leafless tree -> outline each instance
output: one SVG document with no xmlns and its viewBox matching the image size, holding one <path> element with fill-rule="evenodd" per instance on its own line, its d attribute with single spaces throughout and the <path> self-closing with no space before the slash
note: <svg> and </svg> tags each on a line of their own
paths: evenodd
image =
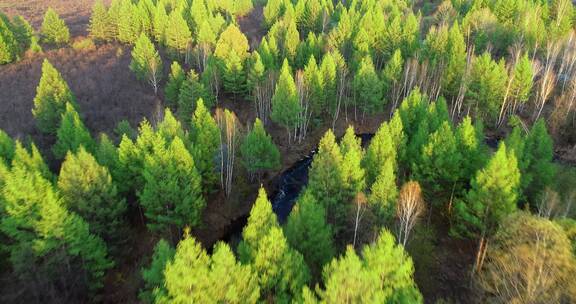
<svg viewBox="0 0 576 304">
<path fill-rule="evenodd" d="M 256 84 L 252 93 L 254 99 L 254 103 L 257 116 L 264 124 L 268 124 L 271 107 L 271 100 L 274 93 L 276 82 L 276 75 L 273 71 L 269 71 L 265 80 L 260 83 Z"/>
<path fill-rule="evenodd" d="M 332 129 L 334 129 L 337 120 L 339 116 L 342 104 L 345 100 L 346 97 L 349 90 L 349 69 L 345 66 L 339 66 L 337 69 L 337 95 L 336 106 L 333 114 Z M 346 115 L 348 111 L 345 111 Z M 346 119 L 347 120 L 347 115 Z"/>
<path fill-rule="evenodd" d="M 367 199 L 364 193 L 363 192 L 359 192 L 355 197 L 354 202 L 356 205 L 357 210 L 355 220 L 354 236 L 353 241 L 353 246 L 355 249 L 356 245 L 358 228 L 359 227 L 359 223 L 365 210 L 365 207 L 367 203 Z"/>
<path fill-rule="evenodd" d="M 232 189 L 232 185 L 236 152 L 236 148 L 238 143 L 239 129 L 236 115 L 232 112 L 226 109 L 224 110 L 218 108 L 215 113 L 216 119 L 220 128 L 220 158 L 221 164 L 220 168 L 221 178 L 221 187 L 225 190 L 226 196 L 230 195 Z"/>
<path fill-rule="evenodd" d="M 398 221 L 398 242 L 406 246 L 410 233 L 425 210 L 425 204 L 422 196 L 422 192 L 419 184 L 414 181 L 410 181 L 402 186 L 399 196 L 396 213 Z"/>
<path fill-rule="evenodd" d="M 303 71 L 299 69 L 296 73 L 295 78 L 296 86 L 301 110 L 299 114 L 298 121 L 294 128 L 294 132 L 293 132 L 295 141 L 299 143 L 306 137 L 307 133 L 308 126 L 312 116 L 312 110 L 310 105 L 309 96 L 309 89 L 305 81 Z"/>
<path fill-rule="evenodd" d="M 545 57 L 543 61 L 539 70 L 540 78 L 537 88 L 535 104 L 536 106 L 533 116 L 534 119 L 538 119 L 556 84 L 557 80 L 554 70 L 557 60 L 559 52 L 560 46 L 561 45 L 557 42 L 547 44 Z"/>
</svg>

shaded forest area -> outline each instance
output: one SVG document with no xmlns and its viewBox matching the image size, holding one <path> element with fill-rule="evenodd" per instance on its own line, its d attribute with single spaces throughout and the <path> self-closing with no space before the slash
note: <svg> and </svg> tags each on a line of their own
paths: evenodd
<svg viewBox="0 0 576 304">
<path fill-rule="evenodd" d="M 456 0 L 434 1 L 390 0 L 335 1 L 317 0 L 147 0 L 77 1 L 55 0 L 20 1 L 0 0 L 0 183 L 0 301 L 11 303 L 190 303 L 510 303 L 568 303 L 576 301 L 576 213 L 572 204 L 576 198 L 576 41 L 574 5 L 568 0 Z M 313 157 L 306 180 L 287 219 L 278 218 L 271 200 L 283 194 L 279 182 L 302 157 Z M 360 137 L 371 137 L 369 144 L 361 144 Z"/>
</svg>

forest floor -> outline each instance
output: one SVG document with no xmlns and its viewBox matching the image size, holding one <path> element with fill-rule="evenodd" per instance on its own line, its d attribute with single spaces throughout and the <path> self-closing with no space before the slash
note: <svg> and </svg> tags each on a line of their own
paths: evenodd
<svg viewBox="0 0 576 304">
<path fill-rule="evenodd" d="M 42 135 L 37 131 L 31 111 L 37 86 L 41 76 L 42 61 L 45 57 L 59 70 L 76 96 L 85 123 L 95 136 L 102 131 L 110 135 L 119 121 L 127 119 L 135 128 L 144 117 L 155 123 L 163 106 L 162 96 L 155 96 L 150 87 L 137 81 L 129 69 L 130 48 L 117 44 L 105 44 L 86 50 L 76 50 L 70 47 L 56 50 L 48 50 L 38 56 L 29 56 L 18 62 L 0 67 L 0 127 L 13 137 L 25 140 L 30 136 L 38 145 L 49 162 L 54 164 L 49 147 L 53 144 L 53 139 Z M 436 299 L 451 299 L 456 303 L 473 303 L 475 298 L 468 285 L 469 269 L 474 257 L 474 243 L 448 238 L 447 229 L 439 224 L 432 224 L 434 234 L 428 248 L 416 246 L 426 242 L 417 243 L 409 249 L 414 257 L 416 269 L 416 279 L 427 303 L 434 303 Z M 141 282 L 139 270 L 146 264 L 158 237 L 150 234 L 137 215 L 132 215 L 134 226 L 129 244 L 130 252 L 117 263 L 117 267 L 109 273 L 101 301 L 107 303 L 136 303 Z M 241 194 L 226 198 L 221 192 L 210 195 L 202 226 L 192 232 L 208 249 L 228 233 L 228 226 L 237 219 L 248 215 L 260 184 L 248 181 L 240 171 L 235 191 Z M 0 0 L 0 11 L 11 16 L 21 14 L 38 30 L 40 26 L 46 7 L 52 7 L 63 17 L 70 28 L 73 39 L 80 39 L 87 34 L 86 30 L 93 0 Z M 288 144 L 285 130 L 272 124 L 267 128 L 282 153 L 282 169 L 264 177 L 262 184 L 271 192 L 274 187 L 274 177 L 306 155 L 315 148 L 328 126 L 315 127 L 304 142 L 299 144 Z M 363 121 L 354 120 L 352 110 L 342 114 L 335 127 L 336 136 L 341 136 L 349 124 L 354 125 L 357 133 L 374 133 L 380 124 L 389 117 L 388 113 L 366 117 Z M 239 19 L 240 28 L 247 35 L 252 48 L 256 47 L 265 33 L 261 28 L 262 8 L 258 7 L 248 16 Z M 254 106 L 248 101 L 233 101 L 222 99 L 219 105 L 234 111 L 245 128 L 255 119 Z M 558 156 L 561 160 L 576 163 L 576 147 L 568 146 L 557 149 L 564 152 Z M 166 75 L 169 65 L 165 63 Z"/>
</svg>

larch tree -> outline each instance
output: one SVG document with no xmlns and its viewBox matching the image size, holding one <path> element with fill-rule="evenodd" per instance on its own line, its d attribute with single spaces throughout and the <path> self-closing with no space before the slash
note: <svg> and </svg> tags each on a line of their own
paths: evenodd
<svg viewBox="0 0 576 304">
<path fill-rule="evenodd" d="M 354 128 L 355 127 L 349 126 L 346 130 L 339 146 L 343 159 L 342 167 L 345 186 L 348 191 L 347 196 L 354 197 L 356 194 L 364 191 L 366 187 L 365 170 L 361 165 L 364 154 L 361 144 L 361 139 L 356 136 Z"/>
<path fill-rule="evenodd" d="M 0 158 L 6 165 L 10 164 L 14 156 L 15 150 L 15 143 L 13 139 L 4 131 L 0 128 Z"/>
<path fill-rule="evenodd" d="M 146 303 L 154 303 L 154 300 L 158 298 L 162 298 L 166 296 L 166 289 L 164 285 L 165 278 L 164 271 L 167 263 L 173 260 L 175 254 L 175 250 L 165 239 L 160 239 L 155 246 L 151 261 L 148 267 L 142 268 L 141 272 L 144 282 L 144 286 L 139 293 L 139 298 Z"/>
<path fill-rule="evenodd" d="M 297 127 L 300 115 L 301 109 L 294 80 L 287 60 L 284 60 L 280 75 L 271 101 L 272 103 L 271 120 L 287 129 L 288 141 L 290 144 L 295 127 Z"/>
<path fill-rule="evenodd" d="M 11 62 L 15 60 L 19 57 L 19 51 L 18 42 L 12 29 L 8 18 L 1 18 L 4 16 L 0 15 L 0 64 L 6 64 Z"/>
<path fill-rule="evenodd" d="M 252 129 L 245 137 L 240 147 L 240 151 L 243 164 L 250 174 L 256 174 L 259 180 L 262 173 L 268 170 L 274 170 L 280 168 L 280 152 L 272 140 L 271 136 L 267 134 L 261 121 L 257 117 Z"/>
<path fill-rule="evenodd" d="M 36 95 L 34 99 L 34 107 L 32 112 L 37 122 L 37 126 L 42 133 L 49 134 L 54 134 L 60 125 L 61 115 L 65 113 L 67 104 L 70 104 L 76 108 L 76 103 L 75 98 L 68 85 L 61 75 L 50 63 L 46 58 L 42 65 L 42 76 L 39 84 L 36 90 Z"/>
<path fill-rule="evenodd" d="M 65 23 L 55 11 L 50 7 L 46 12 L 42 23 L 41 28 L 42 39 L 45 43 L 57 45 L 63 45 L 68 43 L 70 39 L 70 34 L 68 28 Z"/>
<path fill-rule="evenodd" d="M 185 55 L 186 60 L 189 47 L 192 41 L 192 35 L 186 21 L 182 15 L 178 10 L 173 10 L 170 14 L 168 18 L 168 22 L 166 27 L 165 38 L 166 39 L 165 43 L 171 55 L 176 58 L 182 58 L 183 55 Z"/>
<path fill-rule="evenodd" d="M 373 114 L 382 111 L 383 107 L 382 92 L 382 86 L 379 77 L 375 70 L 372 60 L 370 56 L 366 56 L 362 60 L 355 76 L 354 77 L 353 85 L 356 104 L 362 110 L 362 114 Z"/>
<path fill-rule="evenodd" d="M 118 6 L 117 17 L 116 17 L 118 29 L 117 34 L 117 38 L 120 42 L 128 44 L 134 44 L 137 40 L 142 32 L 140 17 L 138 14 L 138 9 L 136 4 L 129 0 L 120 0 Z M 112 6 L 110 10 L 112 11 Z"/>
<path fill-rule="evenodd" d="M 66 112 L 62 115 L 61 122 L 56 134 L 57 140 L 52 149 L 54 156 L 58 159 L 63 159 L 69 150 L 74 153 L 81 147 L 82 147 L 91 152 L 95 149 L 95 143 L 88 130 L 85 126 L 80 117 L 72 105 L 68 103 L 66 106 Z"/>
<path fill-rule="evenodd" d="M 18 167 L 22 168 L 30 172 L 36 172 L 40 174 L 44 179 L 49 180 L 53 180 L 54 177 L 35 144 L 31 142 L 29 149 L 22 145 L 20 141 L 16 140 L 15 143 L 14 155 L 12 161 L 12 168 Z"/>
<path fill-rule="evenodd" d="M 165 97 L 168 104 L 173 107 L 177 105 L 181 87 L 184 82 L 186 78 L 186 75 L 180 64 L 175 60 L 171 65 L 171 71 L 168 78 L 165 89 Z"/>
<path fill-rule="evenodd" d="M 362 161 L 364 169 L 366 170 L 366 183 L 371 186 L 375 181 L 380 172 L 384 166 L 390 166 L 395 173 L 397 170 L 397 157 L 398 151 L 388 122 L 383 122 L 378 129 L 375 135 L 371 140 L 364 157 Z"/>
<path fill-rule="evenodd" d="M 98 0 L 93 4 L 88 31 L 91 38 L 98 41 L 112 41 L 115 37 L 115 28 L 114 21 L 108 13 L 108 11 L 102 0 Z"/>
<path fill-rule="evenodd" d="M 390 226 L 393 222 L 396 214 L 396 203 L 398 195 L 398 188 L 396 182 L 396 178 L 394 166 L 394 163 L 390 161 L 384 161 L 379 167 L 378 174 L 370 187 L 370 190 L 368 200 L 369 207 L 372 208 L 373 212 L 377 217 L 378 224 Z"/>
<path fill-rule="evenodd" d="M 525 55 L 518 59 L 513 68 L 511 78 L 509 81 L 508 97 L 502 105 L 500 113 L 499 121 L 500 123 L 503 119 L 507 109 L 510 114 L 516 113 L 517 109 L 525 105 L 529 98 L 530 98 L 533 85 L 534 77 L 533 65 L 526 53 Z"/>
<path fill-rule="evenodd" d="M 162 61 L 154 45 L 145 33 L 141 33 L 139 38 L 138 38 L 132 51 L 132 59 L 130 64 L 130 68 L 139 80 L 148 82 L 153 88 L 155 94 L 157 94 L 159 82 L 161 80 L 162 72 Z"/>
<path fill-rule="evenodd" d="M 107 168 L 99 165 L 94 157 L 81 146 L 76 153 L 69 152 L 62 164 L 57 184 L 66 208 L 75 212 L 88 222 L 91 232 L 99 236 L 109 244 L 117 246 L 126 236 L 124 234 L 126 226 L 123 218 L 127 208 L 125 200 L 119 196 L 115 185 Z"/>
<path fill-rule="evenodd" d="M 85 289 L 95 293 L 102 285 L 105 273 L 113 264 L 108 258 L 106 245 L 100 238 L 90 233 L 88 224 L 79 216 L 64 207 L 59 194 L 54 188 L 51 182 L 43 177 L 41 172 L 36 169 L 27 167 L 15 160 L 3 183 L 2 201 L 4 214 L 0 223 L 0 229 L 9 241 L 7 248 L 12 266 L 22 289 L 37 298 L 77 302 L 83 295 L 79 292 Z M 68 282 L 64 287 L 60 284 L 64 278 Z"/>
<path fill-rule="evenodd" d="M 391 101 L 393 104 L 392 110 L 396 109 L 397 105 L 398 105 L 401 93 L 402 80 L 404 64 L 404 60 L 402 57 L 401 51 L 398 48 L 394 53 L 390 59 L 386 64 L 381 74 L 382 85 L 383 87 L 382 91 L 383 95 L 387 100 L 387 103 Z"/>
<path fill-rule="evenodd" d="M 224 89 L 228 92 L 234 94 L 235 98 L 239 95 L 244 94 L 246 87 L 246 74 L 244 68 L 244 61 L 248 58 L 249 45 L 246 37 L 235 24 L 230 24 L 220 35 L 214 51 L 214 56 L 219 60 L 220 68 L 223 78 Z"/>
<path fill-rule="evenodd" d="M 178 108 L 177 112 L 179 119 L 185 123 L 189 122 L 197 106 L 196 102 L 201 98 L 208 109 L 214 105 L 214 99 L 210 92 L 200 80 L 197 73 L 192 68 L 189 72 L 186 78 L 181 85 L 178 97 Z"/>
<path fill-rule="evenodd" d="M 339 147 L 336 143 L 334 133 L 330 129 L 323 137 L 320 142 L 317 154 L 315 155 L 309 171 L 309 182 L 305 191 L 310 191 L 311 193 L 326 210 L 328 222 L 333 226 L 335 235 L 343 230 L 347 223 L 347 218 L 352 206 L 352 200 L 356 193 L 350 196 L 350 189 L 346 183 L 346 176 L 343 163 L 344 159 Z"/>
<path fill-rule="evenodd" d="M 202 212 L 206 203 L 202 194 L 202 185 L 201 177 L 197 170 L 193 159 L 180 138 L 176 137 L 168 147 L 153 147 L 153 153 L 146 155 L 143 169 L 144 185 L 142 190 L 137 194 L 144 209 L 144 213 L 148 221 L 147 225 L 150 230 L 157 232 L 170 232 L 170 237 L 175 237 L 174 228 L 180 229 L 188 225 L 195 226 L 200 223 Z"/>
<path fill-rule="evenodd" d="M 166 11 L 165 2 L 159 0 L 156 5 L 152 19 L 153 36 L 156 42 L 162 45 L 166 45 L 166 36 L 168 20 L 168 15 Z"/>
<path fill-rule="evenodd" d="M 467 58 L 466 51 L 466 45 L 464 36 L 457 22 L 455 22 L 448 32 L 448 39 L 446 47 L 446 56 L 447 60 L 444 71 L 442 75 L 442 91 L 446 98 L 456 98 L 459 92 L 466 67 L 466 62 Z"/>
<path fill-rule="evenodd" d="M 508 77 L 504 62 L 503 60 L 496 62 L 492 59 L 490 54 L 486 52 L 474 59 L 471 72 L 470 79 L 467 89 L 467 101 L 469 109 L 473 110 L 478 114 L 490 122 L 496 122 L 503 100 L 505 94 Z"/>
<path fill-rule="evenodd" d="M 388 231 L 383 229 L 375 243 L 364 247 L 360 258 L 350 245 L 343 256 L 334 260 L 324 268 L 323 274 L 325 289 L 321 292 L 322 303 L 341 303 L 342 299 L 346 299 L 352 303 L 423 303 L 423 298 L 414 281 L 414 266 L 412 260 L 401 245 L 397 244 L 392 234 Z"/>
<path fill-rule="evenodd" d="M 218 151 L 220 148 L 220 130 L 216 121 L 204 104 L 203 99 L 197 100 L 197 106 L 191 123 L 190 134 L 192 145 L 191 152 L 194 158 L 196 166 L 202 177 L 203 186 L 205 192 L 211 191 L 218 184 L 217 163 Z"/>
<path fill-rule="evenodd" d="M 237 262 L 235 257 L 227 244 L 223 243 L 216 244 L 213 255 L 209 256 L 197 241 L 192 237 L 186 236 L 178 245 L 173 259 L 167 262 L 164 273 L 164 285 L 167 291 L 163 296 L 160 292 L 156 298 L 156 302 L 185 303 L 193 302 L 204 303 L 217 303 L 222 302 L 234 304 L 245 303 L 256 303 L 260 295 L 260 289 L 258 285 L 258 277 L 251 265 L 243 265 Z"/>
<path fill-rule="evenodd" d="M 309 271 L 301 254 L 289 246 L 275 215 L 272 210 L 272 206 L 264 189 L 260 188 L 258 197 L 250 213 L 247 224 L 242 233 L 243 238 L 238 248 L 240 259 L 243 263 L 250 263 L 258 276 L 261 292 L 260 300 L 272 297 L 277 301 L 288 301 L 292 298 L 296 298 L 302 293 L 302 288 L 309 280 Z"/>
<path fill-rule="evenodd" d="M 459 236 L 480 238 L 475 265 L 476 270 L 482 266 L 487 247 L 486 237 L 491 236 L 498 228 L 503 219 L 517 210 L 517 202 L 519 195 L 521 178 L 517 160 L 513 150 L 507 151 L 506 144 L 501 143 L 497 151 L 483 169 L 479 170 L 471 183 L 471 188 L 463 200 L 457 201 L 455 205 L 453 226 L 451 232 Z"/>
</svg>

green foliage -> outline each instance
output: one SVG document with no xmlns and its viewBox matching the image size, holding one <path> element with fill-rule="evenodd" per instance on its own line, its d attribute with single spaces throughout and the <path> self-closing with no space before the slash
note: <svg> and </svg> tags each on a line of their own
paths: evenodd
<svg viewBox="0 0 576 304">
<path fill-rule="evenodd" d="M 289 246 L 277 221 L 276 216 L 273 212 L 265 190 L 261 188 L 257 199 L 250 213 L 247 224 L 242 233 L 243 239 L 238 248 L 239 255 L 242 262 L 251 264 L 254 270 L 258 275 L 258 280 L 261 290 L 261 299 L 272 297 L 278 302 L 285 302 L 298 297 L 309 280 L 309 271 L 301 254 Z"/>
<path fill-rule="evenodd" d="M 278 169 L 280 166 L 280 152 L 272 140 L 271 136 L 267 134 L 261 121 L 256 117 L 253 128 L 246 136 L 241 144 L 240 151 L 243 163 L 250 174 L 259 174 L 264 171 Z"/>
<path fill-rule="evenodd" d="M 446 59 L 447 57 L 446 69 L 442 76 L 442 84 L 445 97 L 456 97 L 458 94 L 466 67 L 466 45 L 463 34 L 457 22 L 455 22 L 448 34 L 448 39 L 446 47 Z"/>
<path fill-rule="evenodd" d="M 190 132 L 192 145 L 191 152 L 194 158 L 196 166 L 202 177 L 203 187 L 205 192 L 209 191 L 215 187 L 218 183 L 218 176 L 216 168 L 216 160 L 218 151 L 220 147 L 220 130 L 215 120 L 205 106 L 203 100 L 199 98 L 191 125 Z"/>
<path fill-rule="evenodd" d="M 138 192 L 140 202 L 144 209 L 144 213 L 148 221 L 147 225 L 150 230 L 158 232 L 166 231 L 170 227 L 182 228 L 187 225 L 195 226 L 200 223 L 201 215 L 206 203 L 202 195 L 201 177 L 196 168 L 192 157 L 185 147 L 181 139 L 177 137 L 171 142 L 169 148 L 155 143 L 150 154 L 145 155 L 143 171 L 144 183 L 142 191 Z"/>
<path fill-rule="evenodd" d="M 237 263 L 234 255 L 227 244 L 221 243 L 216 244 L 213 255 L 210 257 L 193 237 L 187 237 L 179 243 L 173 259 L 167 263 L 164 274 L 165 278 L 166 295 L 155 298 L 157 302 L 166 303 L 219 303 L 256 303 L 260 295 L 258 284 L 258 276 L 250 265 L 244 265 Z"/>
<path fill-rule="evenodd" d="M 178 116 L 180 120 L 186 123 L 189 122 L 197 106 L 196 102 L 200 99 L 204 100 L 204 104 L 208 109 L 212 107 L 214 103 L 214 98 L 206 88 L 202 82 L 200 82 L 198 76 L 194 70 L 190 70 L 186 80 L 182 83 L 178 97 Z"/>
<path fill-rule="evenodd" d="M 59 45 L 63 45 L 68 43 L 70 39 L 70 34 L 68 28 L 65 23 L 60 17 L 52 8 L 48 8 L 44 16 L 41 28 L 42 39 L 45 43 Z"/>
<path fill-rule="evenodd" d="M 472 237 L 482 237 L 494 233 L 504 218 L 515 211 L 520 189 L 520 172 L 518 168 L 518 163 L 513 151 L 507 151 L 506 146 L 503 142 L 484 168 L 478 171 L 471 183 L 471 188 L 464 200 L 456 202 L 454 209 L 455 221 L 452 232 L 459 236 Z"/>
<path fill-rule="evenodd" d="M 384 161 L 379 167 L 379 172 L 370 188 L 370 193 L 368 197 L 368 202 L 378 219 L 377 221 L 382 224 L 392 224 L 396 214 L 396 202 L 398 195 L 398 188 L 396 184 L 396 179 L 393 162 L 391 161 Z"/>
<path fill-rule="evenodd" d="M 92 12 L 88 29 L 90 37 L 98 41 L 112 41 L 115 37 L 115 20 L 113 20 L 109 14 L 107 9 L 102 0 L 97 0 L 94 4 L 92 8 Z"/>
<path fill-rule="evenodd" d="M 375 181 L 378 175 L 380 175 L 383 166 L 388 166 L 395 172 L 397 169 L 397 160 L 398 148 L 394 139 L 388 122 L 383 122 L 372 139 L 371 140 L 363 160 L 363 166 L 366 171 L 366 181 L 368 185 L 372 185 Z"/>
<path fill-rule="evenodd" d="M 510 96 L 514 98 L 517 103 L 523 104 L 527 102 L 530 97 L 533 85 L 533 81 L 534 75 L 532 64 L 526 53 L 515 65 L 512 74 L 512 81 L 510 85 Z"/>
<path fill-rule="evenodd" d="M 290 245 L 302 254 L 306 263 L 311 270 L 315 277 L 319 277 L 322 267 L 330 261 L 335 254 L 331 226 L 326 221 L 326 211 L 309 192 L 305 192 L 298 200 L 292 211 L 284 228 L 284 232 Z"/>
<path fill-rule="evenodd" d="M 152 18 L 152 25 L 153 31 L 152 29 L 154 39 L 161 45 L 165 45 L 166 41 L 166 35 L 168 23 L 168 15 L 166 11 L 166 8 L 163 1 L 158 1 L 155 8 Z"/>
<path fill-rule="evenodd" d="M 6 64 L 11 62 L 15 60 L 19 57 L 19 49 L 18 42 L 12 29 L 10 22 L 6 16 L 0 14 L 0 64 Z"/>
<path fill-rule="evenodd" d="M 499 113 L 507 85 L 508 77 L 504 61 L 495 62 L 491 57 L 489 53 L 486 52 L 473 60 L 472 69 L 468 86 L 467 95 L 467 100 L 468 106 L 472 108 L 480 116 L 489 121 L 495 121 Z"/>
<path fill-rule="evenodd" d="M 19 165 L 15 159 L 12 170 L 6 174 L 2 194 L 3 216 L 0 222 L 0 230 L 9 238 L 7 243 L 13 270 L 23 291 L 34 292 L 40 297 L 49 296 L 72 300 L 85 287 L 94 292 L 101 287 L 105 272 L 113 264 L 108 260 L 106 246 L 102 240 L 89 232 L 89 225 L 80 217 L 64 208 L 58 193 L 49 181 L 42 176 L 42 172 L 34 168 Z M 69 283 L 66 289 L 58 291 L 55 287 L 65 278 Z M 44 284 L 45 290 L 26 290 L 35 284 Z M 17 158 L 19 152 L 17 147 Z"/>
<path fill-rule="evenodd" d="M 61 115 L 65 113 L 67 103 L 76 108 L 75 98 L 66 82 L 58 71 L 45 59 L 42 65 L 42 76 L 39 84 L 36 90 L 36 95 L 34 99 L 34 107 L 32 112 L 37 122 L 38 127 L 41 132 L 48 134 L 54 134 L 58 128 L 61 119 Z"/>
<path fill-rule="evenodd" d="M 458 147 L 457 149 L 462 155 L 462 161 L 460 165 L 461 171 L 460 175 L 463 179 L 468 180 L 472 178 L 478 170 L 484 166 L 487 158 L 487 148 L 484 142 L 484 136 L 481 124 L 472 125 L 472 119 L 467 115 L 458 126 L 455 132 Z"/>
<path fill-rule="evenodd" d="M 118 37 L 117 38 L 120 42 L 128 44 L 132 44 L 136 42 L 142 32 L 140 18 L 137 7 L 131 0 L 119 0 L 117 15 L 118 16 L 114 16 L 112 6 L 110 10 L 111 15 L 116 18 L 117 22 L 118 32 L 117 31 Z"/>
<path fill-rule="evenodd" d="M 336 144 L 333 132 L 330 129 L 322 138 L 319 145 L 318 152 L 314 157 L 312 164 L 309 171 L 309 182 L 305 191 L 310 191 L 313 196 L 318 199 L 318 203 L 326 209 L 328 222 L 333 226 L 335 234 L 338 234 L 346 225 L 349 212 L 352 205 L 352 200 L 356 194 L 352 190 L 351 185 L 347 183 L 347 173 L 343 163 L 344 157 L 341 152 L 340 147 Z"/>
<path fill-rule="evenodd" d="M 171 66 L 171 71 L 166 84 L 165 91 L 165 95 L 168 105 L 173 106 L 177 104 L 180 91 L 182 85 L 186 79 L 186 75 L 182 68 L 178 62 L 174 61 Z"/>
<path fill-rule="evenodd" d="M 172 56 L 177 58 L 181 58 L 183 54 L 187 51 L 190 44 L 192 40 L 191 32 L 186 21 L 178 10 L 174 10 L 169 15 L 165 33 L 165 44 Z"/>
<path fill-rule="evenodd" d="M 382 87 L 380 80 L 376 72 L 370 56 L 367 56 L 362 59 L 358 70 L 354 77 L 353 86 L 356 101 L 364 113 L 373 114 L 383 110 Z"/>
<path fill-rule="evenodd" d="M 296 86 L 287 60 L 284 60 L 281 72 L 272 99 L 272 107 L 271 118 L 274 122 L 279 124 L 288 130 L 288 132 L 296 126 L 299 120 L 299 116 L 301 109 L 296 89 Z"/>
<path fill-rule="evenodd" d="M 13 139 L 6 133 L 1 129 L 0 130 L 0 160 L 6 164 L 6 165 L 10 164 L 14 156 L 15 150 L 15 144 Z"/>
<path fill-rule="evenodd" d="M 116 187 L 107 168 L 98 164 L 95 158 L 81 146 L 76 153 L 68 153 L 61 167 L 57 185 L 62 197 L 63 203 L 66 208 L 77 213 L 88 223 L 91 232 L 101 237 L 109 244 L 117 245 L 125 237 L 124 233 L 125 225 L 123 217 L 127 207 L 124 199 L 120 198 Z"/>
<path fill-rule="evenodd" d="M 53 176 L 47 165 L 44 160 L 37 147 L 32 143 L 29 151 L 17 140 L 15 144 L 14 156 L 12 160 L 12 168 L 20 168 L 32 172 L 38 172 L 44 179 L 48 180 L 52 180 Z"/>
<path fill-rule="evenodd" d="M 364 191 L 366 187 L 365 175 L 365 171 L 361 164 L 364 154 L 364 152 L 361 146 L 361 139 L 357 137 L 353 127 L 349 126 L 346 130 L 345 134 L 340 143 L 339 147 L 343 157 L 342 170 L 346 191 L 347 189 L 347 197 L 354 197 L 359 193 Z"/>
<path fill-rule="evenodd" d="M 522 199 L 527 199 L 533 208 L 537 208 L 541 200 L 541 195 L 547 187 L 551 186 L 556 174 L 556 167 L 553 163 L 554 152 L 552 139 L 548 133 L 544 120 L 539 119 L 534 125 L 528 134 L 524 137 L 520 126 L 516 126 L 506 141 L 515 154 L 519 164 L 519 168 L 522 175 L 520 194 Z"/>
<path fill-rule="evenodd" d="M 173 260 L 175 254 L 175 250 L 165 239 L 160 239 L 156 244 L 154 248 L 154 252 L 152 256 L 152 260 L 149 267 L 141 270 L 143 281 L 144 279 L 145 284 L 144 288 L 140 291 L 139 298 L 146 303 L 154 303 L 154 299 L 165 297 L 167 292 L 164 283 L 165 279 L 164 272 L 167 263 Z"/>
<path fill-rule="evenodd" d="M 228 92 L 233 93 L 235 97 L 244 93 L 246 89 L 246 74 L 244 68 L 244 61 L 248 58 L 249 45 L 247 39 L 237 26 L 232 23 L 221 33 L 215 48 L 214 55 L 220 62 L 220 69 L 222 73 L 224 82 L 224 89 Z"/>
<path fill-rule="evenodd" d="M 394 86 L 401 82 L 404 65 L 404 60 L 402 57 L 401 51 L 398 48 L 394 53 L 391 58 L 386 64 L 382 72 L 381 78 L 383 87 L 383 92 L 384 96 L 388 98 L 388 102 L 392 100 L 393 90 Z"/>
<path fill-rule="evenodd" d="M 323 116 L 323 111 L 326 107 L 326 103 L 324 91 L 324 76 L 322 72 L 319 68 L 314 57 L 311 56 L 304 70 L 304 84 L 307 91 L 307 96 L 310 106 L 312 113 L 315 117 L 319 117 Z"/>
<path fill-rule="evenodd" d="M 79 115 L 71 104 L 67 103 L 65 112 L 62 116 L 60 126 L 57 131 L 57 140 L 52 149 L 54 156 L 58 159 L 63 159 L 69 151 L 76 153 L 82 145 L 87 151 L 93 151 L 95 147 L 95 143 L 86 127 L 83 123 Z"/>
<path fill-rule="evenodd" d="M 130 64 L 130 68 L 135 74 L 138 79 L 142 81 L 148 81 L 153 87 L 155 92 L 157 91 L 158 81 L 159 83 L 162 73 L 162 61 L 153 44 L 145 33 L 141 33 L 139 37 L 136 41 L 135 46 L 132 51 L 132 59 Z"/>
<path fill-rule="evenodd" d="M 324 268 L 323 274 L 325 290 L 320 294 L 324 303 L 340 303 L 343 298 L 352 303 L 423 303 L 422 297 L 413 279 L 414 268 L 412 260 L 406 253 L 403 247 L 396 244 L 395 240 L 391 233 L 383 229 L 379 237 L 374 244 L 364 247 L 361 258 L 356 254 L 352 247 L 348 247 L 344 256 L 334 260 Z"/>
</svg>

